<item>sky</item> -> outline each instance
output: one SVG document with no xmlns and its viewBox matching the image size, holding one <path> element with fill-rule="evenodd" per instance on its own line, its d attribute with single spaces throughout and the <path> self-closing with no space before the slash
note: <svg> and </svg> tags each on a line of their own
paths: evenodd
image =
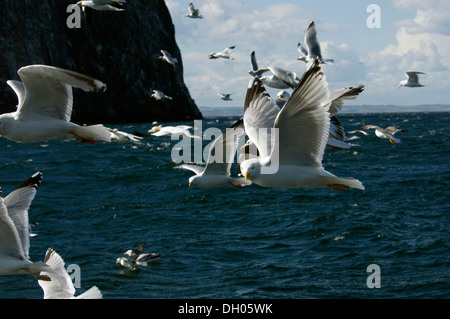
<svg viewBox="0 0 450 319">
<path fill-rule="evenodd" d="M 251 77 L 247 72 L 251 70 L 250 55 L 254 50 L 260 67 L 277 66 L 293 71 L 300 77 L 306 69 L 306 64 L 298 59 L 297 42 L 304 44 L 304 34 L 311 21 L 315 22 L 323 58 L 335 59 L 333 65 L 322 65 L 330 90 L 365 84 L 365 91 L 354 101 L 349 101 L 344 105 L 394 105 L 409 106 L 427 104 L 450 104 L 450 20 L 448 16 L 450 1 L 396 0 L 380 0 L 366 1 L 362 0 L 282 1 L 254 0 L 193 0 L 195 7 L 199 9 L 203 19 L 191 19 L 187 17 L 189 0 L 165 0 L 175 27 L 176 40 L 181 52 L 185 82 L 192 97 L 199 107 L 243 106 L 248 82 Z M 424 72 L 418 80 L 426 86 L 421 88 L 398 88 L 398 83 L 406 78 L 405 70 L 412 70 Z M 222 50 L 233 45 L 237 46 L 230 53 L 236 60 L 208 59 L 208 53 Z M 232 101 L 222 101 L 218 93 L 231 93 Z M 275 98 L 279 89 L 266 88 L 270 95 Z M 376 5 L 376 10 L 372 9 L 371 4 Z"/>
</svg>

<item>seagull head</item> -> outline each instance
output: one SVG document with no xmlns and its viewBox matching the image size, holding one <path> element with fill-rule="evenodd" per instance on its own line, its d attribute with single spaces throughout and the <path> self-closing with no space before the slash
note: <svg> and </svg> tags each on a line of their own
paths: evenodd
<svg viewBox="0 0 450 319">
<path fill-rule="evenodd" d="M 285 90 L 278 92 L 277 95 L 280 99 L 285 100 L 287 101 L 290 97 L 290 94 Z"/>
<path fill-rule="evenodd" d="M 240 165 L 241 172 L 245 179 L 246 180 L 252 180 L 259 176 L 260 172 L 261 165 L 260 164 L 256 158 L 252 158 L 254 159 L 250 159 L 243 161 Z"/>
</svg>

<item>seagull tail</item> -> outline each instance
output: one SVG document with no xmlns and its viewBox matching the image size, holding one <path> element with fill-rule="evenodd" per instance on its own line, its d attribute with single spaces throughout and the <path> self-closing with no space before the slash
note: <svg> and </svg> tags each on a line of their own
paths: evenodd
<svg viewBox="0 0 450 319">
<path fill-rule="evenodd" d="M 85 143 L 92 144 L 96 144 L 95 140 L 101 140 L 109 142 L 111 141 L 111 135 L 110 131 L 101 124 L 86 126 L 78 126 L 73 128 L 72 133 L 78 141 Z"/>
<path fill-rule="evenodd" d="M 90 289 L 76 297 L 76 299 L 103 299 L 103 296 L 101 292 L 98 287 L 94 286 L 90 288 Z"/>
</svg>

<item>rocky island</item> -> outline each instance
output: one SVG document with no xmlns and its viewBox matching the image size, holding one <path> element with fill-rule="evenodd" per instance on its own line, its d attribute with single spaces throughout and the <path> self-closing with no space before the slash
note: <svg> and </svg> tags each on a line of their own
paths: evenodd
<svg viewBox="0 0 450 319">
<path fill-rule="evenodd" d="M 86 15 L 70 6 L 77 0 L 3 0 L 0 12 L 2 27 L 0 34 L 0 113 L 14 111 L 17 104 L 16 94 L 5 82 L 10 79 L 20 80 L 17 71 L 20 67 L 33 64 L 45 64 L 76 71 L 107 83 L 107 90 L 102 93 L 87 93 L 77 89 L 73 89 L 74 101 L 72 121 L 79 124 L 106 123 L 133 123 L 159 121 L 189 121 L 202 118 L 202 114 L 191 97 L 183 79 L 183 65 L 180 51 L 175 40 L 175 31 L 169 11 L 163 0 L 128 1 L 124 6 L 125 11 L 99 11 L 86 8 Z M 174 66 L 158 59 L 164 49 L 179 61 Z M 153 90 L 159 90 L 173 98 L 170 100 L 157 100 L 150 97 Z"/>
</svg>

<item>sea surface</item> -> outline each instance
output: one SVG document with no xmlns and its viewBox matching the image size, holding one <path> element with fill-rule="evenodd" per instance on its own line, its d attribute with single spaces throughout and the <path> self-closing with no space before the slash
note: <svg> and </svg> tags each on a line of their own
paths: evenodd
<svg viewBox="0 0 450 319">
<path fill-rule="evenodd" d="M 233 187 L 209 190 L 189 188 L 187 179 L 194 173 L 177 168 L 171 157 L 172 148 L 180 141 L 165 137 L 145 137 L 141 143 L 102 143 L 91 145 L 65 140 L 31 144 L 21 144 L 0 138 L 0 183 L 4 196 L 37 171 L 43 172 L 43 179 L 29 212 L 30 223 L 37 223 L 31 230 L 38 235 L 31 239 L 31 261 L 43 260 L 47 248 L 54 248 L 64 259 L 67 265 L 79 266 L 77 295 L 95 285 L 99 287 L 105 299 L 184 299 L 265 298 L 269 299 L 390 298 L 450 298 L 450 139 L 450 112 L 410 113 L 392 113 L 342 114 L 340 118 L 346 130 L 351 131 L 365 124 L 375 124 L 383 127 L 395 125 L 407 130 L 396 135 L 403 141 L 395 146 L 375 136 L 372 129 L 369 137 L 356 133 L 352 148 L 345 150 L 327 149 L 323 161 L 324 168 L 338 176 L 351 176 L 362 181 L 366 189 L 342 192 L 329 189 L 270 189 L 252 185 L 243 189 Z M 42 299 L 43 291 L 31 275 L 0 276 L 0 299 Z M 148 243 L 145 252 L 156 252 L 164 255 L 145 268 L 133 272 L 115 265 L 116 258 L 142 242 Z M 213 117 L 203 119 L 202 128 L 216 127 L 223 130 L 237 120 L 237 116 Z M 146 132 L 153 124 L 106 125 L 128 132 Z"/>
</svg>

